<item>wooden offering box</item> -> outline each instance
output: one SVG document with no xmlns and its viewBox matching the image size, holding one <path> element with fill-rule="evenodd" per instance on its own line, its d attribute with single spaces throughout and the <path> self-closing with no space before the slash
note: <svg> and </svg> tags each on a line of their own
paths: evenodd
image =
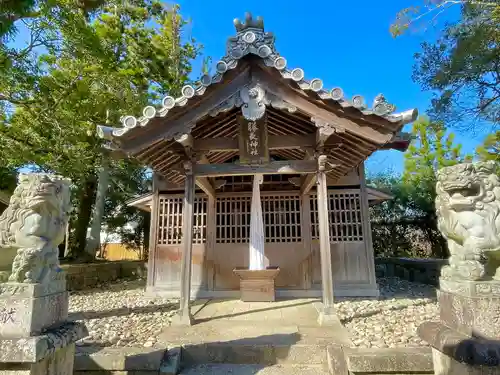
<svg viewBox="0 0 500 375">
<path fill-rule="evenodd" d="M 275 280 L 280 270 L 278 267 L 269 267 L 264 270 L 251 270 L 240 268 L 234 269 L 233 271 L 240 279 L 240 289 L 241 295 L 240 299 L 245 302 L 271 302 L 275 301 Z"/>
</svg>

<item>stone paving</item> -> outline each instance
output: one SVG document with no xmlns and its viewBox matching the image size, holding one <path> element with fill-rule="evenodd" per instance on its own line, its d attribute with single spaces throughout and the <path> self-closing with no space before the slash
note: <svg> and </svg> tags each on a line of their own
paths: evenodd
<svg viewBox="0 0 500 375">
<path fill-rule="evenodd" d="M 73 320 L 84 320 L 89 330 L 89 336 L 80 342 L 79 345 L 93 345 L 117 347 L 155 347 L 161 332 L 170 325 L 171 318 L 178 305 L 176 300 L 144 297 L 144 280 L 108 284 L 89 291 L 72 293 L 70 299 L 70 315 Z M 350 332 L 353 343 L 359 347 L 393 347 L 426 345 L 416 335 L 417 326 L 427 320 L 438 320 L 438 310 L 433 287 L 409 282 L 394 278 L 379 279 L 381 299 L 339 299 L 336 305 L 342 322 Z M 248 314 L 250 307 L 238 301 L 228 301 L 224 309 L 229 309 L 237 320 L 253 319 L 252 313 Z M 201 309 L 202 313 L 198 318 L 215 318 L 221 313 L 214 310 Z M 284 313 L 279 309 L 272 309 L 262 315 L 273 319 Z M 203 301 L 195 303 L 201 308 Z"/>
</svg>

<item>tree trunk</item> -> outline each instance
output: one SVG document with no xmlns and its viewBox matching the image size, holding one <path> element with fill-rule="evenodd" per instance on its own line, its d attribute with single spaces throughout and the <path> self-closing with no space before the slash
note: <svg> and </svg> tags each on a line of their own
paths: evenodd
<svg viewBox="0 0 500 375">
<path fill-rule="evenodd" d="M 100 246 L 100 238 L 102 219 L 104 215 L 105 204 L 109 183 L 110 172 L 109 159 L 107 155 L 103 155 L 101 168 L 99 173 L 97 191 L 95 204 L 93 214 L 91 221 L 90 233 L 86 241 L 86 245 L 85 250 L 91 258 L 95 258 L 97 252 Z"/>
<path fill-rule="evenodd" d="M 143 218 L 143 240 L 142 249 L 141 260 L 148 260 L 150 237 L 149 239 L 150 234 L 151 218 L 151 214 L 147 212 L 142 212 Z"/>
<path fill-rule="evenodd" d="M 65 229 L 64 251 L 64 253 L 63 257 L 65 258 L 69 256 L 70 252 L 70 228 L 70 222 L 69 219 Z"/>
<path fill-rule="evenodd" d="M 77 214 L 77 218 L 74 225 L 75 235 L 74 242 L 70 252 L 70 258 L 86 261 L 91 261 L 95 258 L 90 258 L 85 251 L 87 232 L 91 217 L 92 211 L 92 207 L 96 190 L 96 185 L 95 176 L 91 175 L 85 180 L 80 193 L 80 200 Z"/>
</svg>

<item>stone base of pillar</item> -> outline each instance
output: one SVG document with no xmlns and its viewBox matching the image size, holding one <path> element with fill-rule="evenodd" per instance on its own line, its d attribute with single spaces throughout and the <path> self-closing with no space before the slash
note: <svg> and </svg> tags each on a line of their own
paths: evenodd
<svg viewBox="0 0 500 375">
<path fill-rule="evenodd" d="M 318 303 L 316 306 L 316 310 L 318 311 L 318 319 L 317 321 L 320 326 L 336 326 L 341 325 L 340 319 L 336 313 L 335 309 L 332 307 L 325 307 L 322 303 Z"/>
<path fill-rule="evenodd" d="M 68 322 L 68 293 L 66 289 L 64 274 L 60 273 L 57 279 L 45 284 L 13 283 L 6 283 L 0 284 L 0 375 L 6 374 L 13 375 L 17 374 L 36 375 L 71 375 L 73 371 L 73 362 L 75 350 L 75 342 L 88 335 L 87 329 L 82 323 Z"/>
<path fill-rule="evenodd" d="M 194 320 L 189 311 L 178 311 L 172 318 L 171 322 L 171 326 L 189 326 L 193 325 L 194 321 Z"/>
<path fill-rule="evenodd" d="M 476 281 L 440 279 L 440 288 L 437 292 L 440 314 L 440 322 L 426 322 L 419 326 L 417 334 L 433 348 L 434 371 L 436 375 L 487 374 L 500 374 L 500 323 L 498 319 L 500 312 L 500 281 Z"/>
</svg>

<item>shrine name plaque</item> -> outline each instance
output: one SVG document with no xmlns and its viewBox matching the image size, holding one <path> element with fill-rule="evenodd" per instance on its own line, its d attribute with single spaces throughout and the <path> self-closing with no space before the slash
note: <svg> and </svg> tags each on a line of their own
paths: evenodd
<svg viewBox="0 0 500 375">
<path fill-rule="evenodd" d="M 240 115 L 239 120 L 239 152 L 240 164 L 264 164 L 269 163 L 269 153 L 267 127 L 267 117 L 265 113 L 262 118 L 255 120 L 249 120 Z"/>
</svg>

